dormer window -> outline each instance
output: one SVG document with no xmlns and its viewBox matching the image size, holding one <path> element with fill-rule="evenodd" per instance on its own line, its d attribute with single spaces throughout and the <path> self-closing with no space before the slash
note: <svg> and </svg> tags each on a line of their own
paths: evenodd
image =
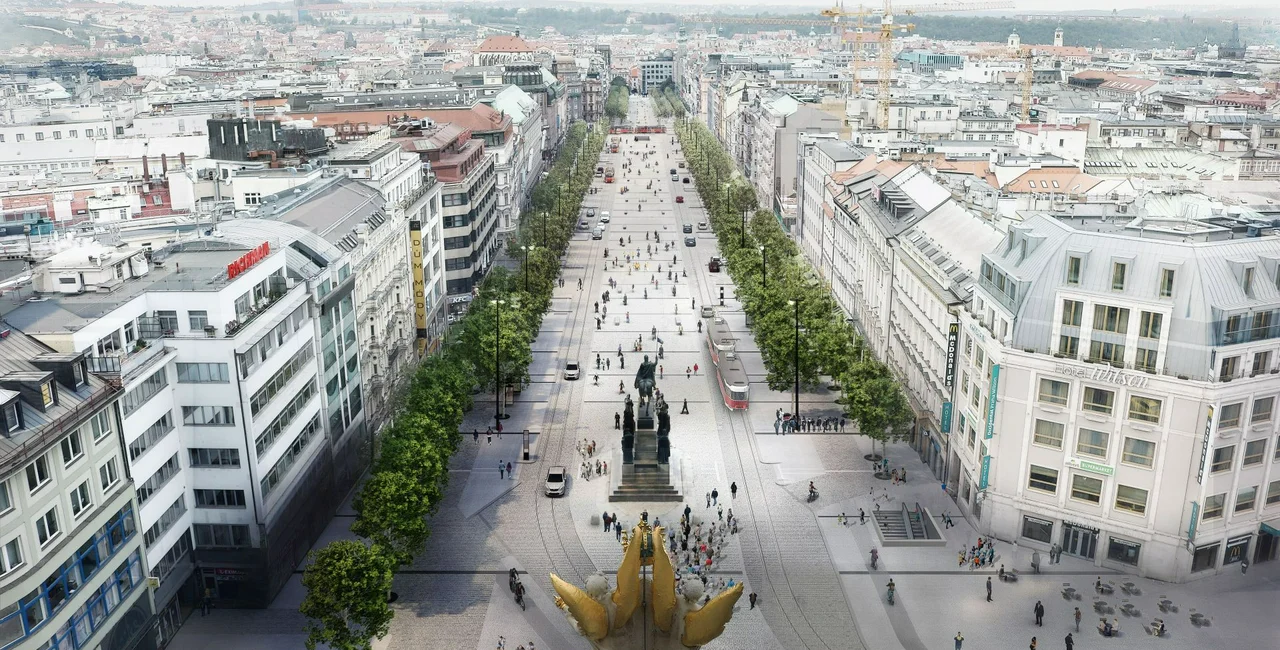
<svg viewBox="0 0 1280 650">
<path fill-rule="evenodd" d="M 1122 262 L 1115 262 L 1113 266 L 1112 289 L 1116 291 L 1124 291 L 1127 273 L 1127 264 Z"/>
<path fill-rule="evenodd" d="M 1242 286 L 1243 290 L 1246 296 L 1252 298 L 1253 294 L 1252 287 L 1255 268 L 1251 266 L 1243 269 Z"/>
<path fill-rule="evenodd" d="M 40 391 L 43 405 L 46 409 L 56 403 L 56 395 L 51 381 L 47 381 L 40 384 Z"/>
<path fill-rule="evenodd" d="M 1074 256 L 1070 256 L 1067 260 L 1066 283 L 1072 285 L 1079 285 L 1082 267 L 1082 258 Z"/>
<path fill-rule="evenodd" d="M 86 384 L 86 375 L 83 361 L 78 361 L 72 364 L 74 387 L 78 389 Z"/>
<path fill-rule="evenodd" d="M 3 421 L 4 430 L 8 433 L 12 433 L 21 429 L 23 425 L 18 401 L 15 399 L 4 404 L 0 411 L 3 417 Z"/>
</svg>

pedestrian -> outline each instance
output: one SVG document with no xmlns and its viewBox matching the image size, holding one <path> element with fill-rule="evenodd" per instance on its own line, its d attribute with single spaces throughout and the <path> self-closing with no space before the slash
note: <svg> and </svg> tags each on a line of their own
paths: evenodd
<svg viewBox="0 0 1280 650">
<path fill-rule="evenodd" d="M 777 419 L 774 423 L 775 435 L 779 435 L 780 431 L 781 420 Z"/>
<path fill-rule="evenodd" d="M 714 488 L 711 492 L 712 505 L 718 505 L 718 489 Z"/>
<path fill-rule="evenodd" d="M 738 488 L 737 487 L 736 482 L 732 482 L 730 487 L 731 493 L 731 497 L 735 499 L 736 499 L 736 493 Z"/>
<path fill-rule="evenodd" d="M 615 412 L 615 429 L 620 429 L 620 414 L 617 412 Z"/>
<path fill-rule="evenodd" d="M 501 460 L 499 461 L 499 465 L 500 479 L 506 478 L 505 477 L 504 473 L 505 469 L 505 463 Z"/>
<path fill-rule="evenodd" d="M 473 429 L 473 440 L 477 445 L 479 436 L 478 429 Z"/>
<path fill-rule="evenodd" d="M 688 526 L 688 524 L 691 513 L 691 508 L 687 503 L 683 512 L 686 525 L 686 529 Z M 686 537 L 688 534 L 688 530 L 686 530 L 685 533 Z"/>
<path fill-rule="evenodd" d="M 711 497 L 710 492 L 705 493 L 706 501 L 706 506 L 704 507 L 710 508 L 711 504 Z"/>
<path fill-rule="evenodd" d="M 688 406 L 687 402 L 687 398 L 683 399 L 681 414 L 689 414 Z"/>
<path fill-rule="evenodd" d="M 992 582 L 990 577 L 988 576 L 986 580 L 986 585 L 987 599 L 986 597 L 987 602 L 992 602 Z"/>
<path fill-rule="evenodd" d="M 753 591 L 750 595 L 749 593 L 750 609 L 754 609 L 756 605 L 757 599 L 757 594 Z"/>
<path fill-rule="evenodd" d="M 1065 646 L 1066 650 L 1073 650 L 1074 646 L 1074 641 L 1072 633 L 1069 632 L 1064 639 Z"/>
<path fill-rule="evenodd" d="M 611 528 L 611 521 L 610 516 L 608 511 L 605 511 L 602 516 L 604 529 L 604 532 L 608 532 Z"/>
<path fill-rule="evenodd" d="M 498 440 L 502 440 L 503 426 L 500 421 L 496 423 L 496 428 L 497 436 Z"/>
<path fill-rule="evenodd" d="M 202 618 L 210 613 L 212 602 L 212 588 L 205 588 L 201 603 Z"/>
<path fill-rule="evenodd" d="M 1029 650 L 1037 650 L 1037 638 L 1033 636 L 1030 643 L 1029 648 Z"/>
<path fill-rule="evenodd" d="M 866 522 L 864 509 L 859 508 L 859 515 L 860 525 L 865 525 Z"/>
<path fill-rule="evenodd" d="M 1079 630 L 1080 623 L 1082 616 L 1081 612 L 1079 608 L 1080 607 L 1076 607 L 1074 613 L 1074 619 L 1077 633 Z"/>
<path fill-rule="evenodd" d="M 692 371 L 690 367 L 686 367 L 686 373 L 687 379 L 691 378 Z"/>
<path fill-rule="evenodd" d="M 497 650 L 505 650 L 505 639 L 503 636 L 499 636 L 496 646 Z"/>
<path fill-rule="evenodd" d="M 954 645 L 955 650 L 962 650 L 962 646 L 964 638 L 960 632 L 957 632 L 957 634 L 954 638 L 955 646 Z"/>
<path fill-rule="evenodd" d="M 839 428 L 841 433 L 845 433 L 846 423 L 846 419 L 843 417 L 841 417 L 839 423 Z"/>
<path fill-rule="evenodd" d="M 907 477 L 905 467 L 901 467 L 899 471 L 900 483 L 905 484 L 907 481 Z"/>
<path fill-rule="evenodd" d="M 493 433 L 492 428 L 489 428 L 486 434 L 487 444 L 491 445 L 493 440 Z"/>
<path fill-rule="evenodd" d="M 507 462 L 506 467 L 506 471 L 509 479 L 513 480 L 514 478 L 511 462 Z"/>
<path fill-rule="evenodd" d="M 621 541 L 622 528 L 621 523 L 615 520 L 614 526 L 615 532 L 615 536 L 616 540 Z"/>
<path fill-rule="evenodd" d="M 698 373 L 698 369 L 699 367 L 697 363 L 696 362 L 693 366 L 693 374 L 697 374 Z"/>
<path fill-rule="evenodd" d="M 1033 609 L 1035 616 L 1037 626 L 1043 626 L 1044 607 L 1041 601 L 1037 601 Z"/>
<path fill-rule="evenodd" d="M 1040 571 L 1041 558 L 1038 551 L 1033 551 L 1031 562 L 1033 570 L 1033 572 L 1038 574 Z"/>
<path fill-rule="evenodd" d="M 717 514 L 718 512 L 718 519 L 722 521 L 724 520 L 723 513 L 724 515 L 723 507 L 718 507 Z"/>
</svg>

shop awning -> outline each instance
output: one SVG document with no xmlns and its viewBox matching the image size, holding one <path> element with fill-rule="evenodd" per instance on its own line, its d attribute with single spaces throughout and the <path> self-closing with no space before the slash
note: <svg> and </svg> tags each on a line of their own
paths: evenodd
<svg viewBox="0 0 1280 650">
<path fill-rule="evenodd" d="M 1280 518 L 1276 518 L 1268 521 L 1263 522 L 1260 526 L 1260 532 L 1269 534 L 1270 535 L 1280 537 Z"/>
</svg>

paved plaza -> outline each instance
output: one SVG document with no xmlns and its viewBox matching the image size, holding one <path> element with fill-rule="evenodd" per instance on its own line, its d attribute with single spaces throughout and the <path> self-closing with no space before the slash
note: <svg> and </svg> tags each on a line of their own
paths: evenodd
<svg viewBox="0 0 1280 650">
<path fill-rule="evenodd" d="M 611 575 L 621 559 L 621 547 L 598 519 L 607 510 L 630 528 L 643 512 L 675 524 L 686 503 L 609 503 L 609 476 L 578 479 L 578 441 L 596 441 L 596 457 L 620 470 L 620 431 L 614 429 L 614 414 L 623 411 L 619 380 L 628 393 L 643 355 L 656 356 L 655 327 L 664 349 L 658 386 L 672 406 L 671 444 L 679 460 L 680 489 L 697 520 L 717 519 L 717 509 L 705 507 L 705 495 L 714 488 L 741 523 L 712 575 L 741 581 L 760 598 L 754 610 L 742 597 L 724 634 L 707 649 L 796 649 L 951 650 L 958 631 L 972 650 L 1026 648 L 1035 635 L 1040 649 L 1065 648 L 1063 637 L 1073 632 L 1076 648 L 1150 649 L 1280 648 L 1280 568 L 1273 563 L 1184 585 L 1171 585 L 1106 571 L 1069 556 L 1031 576 L 1030 551 L 1009 540 L 996 540 L 996 564 L 1022 572 L 1016 585 L 995 581 L 995 570 L 957 568 L 956 551 L 976 544 L 977 535 L 910 448 L 898 444 L 887 449 L 890 466 L 906 468 L 911 481 L 896 486 L 874 477 L 863 457 L 872 451 L 866 438 L 852 433 L 775 435 L 775 410 L 790 410 L 791 394 L 770 391 L 764 383 L 765 370 L 726 273 L 707 273 L 706 261 L 717 252 L 714 233 L 695 230 L 697 246 L 685 247 L 680 227 L 707 219 L 693 186 L 671 182 L 668 170 L 678 164 L 668 135 L 654 135 L 656 164 L 647 171 L 634 153 L 635 168 L 587 199 L 587 205 L 612 212 L 603 241 L 578 232 L 565 259 L 565 287 L 557 290 L 533 349 L 532 384 L 518 395 L 500 437 L 484 434 L 494 415 L 493 396 L 479 395 L 464 425 L 465 439 L 452 463 L 450 484 L 425 552 L 396 576 L 391 633 L 374 648 L 492 650 L 502 635 L 509 650 L 533 640 L 539 650 L 588 649 L 553 603 L 550 572 L 580 586 L 595 571 Z M 296 609 L 302 598 L 301 568 L 270 610 L 221 610 L 189 619 L 171 647 L 182 650 L 302 648 L 305 622 Z M 733 328 L 752 384 L 749 411 L 728 411 L 722 401 L 692 306 L 713 303 L 724 285 L 726 305 L 717 308 Z M 897 509 L 921 505 L 938 518 L 949 511 L 955 522 L 942 546 L 879 548 L 880 566 L 872 571 L 868 553 L 879 545 L 870 519 L 875 508 Z M 542 495 L 542 478 L 551 465 L 566 465 L 571 476 L 566 497 L 552 500 Z M 815 416 L 838 414 L 834 393 L 812 392 L 801 395 L 801 410 Z M 506 586 L 506 573 L 512 566 L 526 572 L 527 610 L 518 608 Z M 1097 630 L 1096 599 L 1114 610 L 1122 635 L 1104 639 Z M 621 256 L 619 237 L 640 251 L 641 270 L 616 268 L 603 257 Z M 318 545 L 351 536 L 349 506 L 336 516 Z M 1135 584 L 1135 595 L 1094 596 L 1094 581 Z M 598 331 L 593 307 L 611 278 L 618 283 Z M 645 234 L 656 230 L 673 249 L 647 256 Z M 571 359 L 584 365 L 583 379 L 564 382 L 560 370 Z M 647 101 L 632 98 L 633 120 L 654 123 Z M 1142 627 L 1158 616 L 1167 622 L 1166 638 L 1150 637 Z M 885 600 L 885 585 L 891 577 L 898 587 L 895 606 Z M 1045 623 L 1037 627 L 1032 611 L 1037 600 L 1046 608 Z M 806 498 L 808 481 L 814 481 L 822 497 L 811 504 Z M 499 478 L 498 465 L 512 461 L 514 477 Z M 610 370 L 596 371 L 596 355 L 612 360 Z M 530 460 L 522 460 L 525 429 L 529 430 Z M 985 581 L 994 579 L 993 602 L 986 602 Z M 1192 625 L 1192 613 L 1206 615 L 1209 626 Z M 1118 611 L 1127 601 L 1138 609 L 1132 617 Z M 1160 612 L 1159 601 L 1170 600 L 1178 611 Z M 1077 606 L 1083 614 L 1078 634 L 1072 615 Z M 860 507 L 869 515 L 865 527 L 856 520 Z M 1079 600 L 1062 595 L 1066 586 L 1076 589 Z M 665 279 L 675 255 L 675 282 Z M 854 517 L 848 526 L 838 522 L 841 512 Z M 618 346 L 624 350 L 625 369 L 619 368 Z M 629 351 L 639 337 L 643 351 Z M 643 190 L 651 179 L 658 193 Z M 686 398 L 690 413 L 678 414 Z M 625 151 L 644 143 L 624 142 Z M 696 362 L 698 375 L 685 375 Z"/>
</svg>

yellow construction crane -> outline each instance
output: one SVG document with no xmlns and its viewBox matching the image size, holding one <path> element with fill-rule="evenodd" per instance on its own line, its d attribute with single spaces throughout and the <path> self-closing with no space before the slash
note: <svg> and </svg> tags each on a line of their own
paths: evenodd
<svg viewBox="0 0 1280 650">
<path fill-rule="evenodd" d="M 859 28 L 863 16 L 878 16 L 880 20 L 880 32 L 878 66 L 877 127 L 883 129 L 888 129 L 891 95 L 891 79 L 894 63 L 892 41 L 895 31 L 908 32 L 914 29 L 914 24 L 895 24 L 892 0 L 884 0 L 882 8 L 870 10 L 860 6 L 856 11 L 845 11 L 842 5 L 821 12 L 822 16 L 838 20 L 843 17 L 859 17 Z M 913 15 L 919 13 L 940 13 L 991 10 L 1013 8 L 1013 0 L 987 0 L 981 1 L 914 5 L 898 10 L 905 15 Z"/>
<path fill-rule="evenodd" d="M 859 95 L 861 90 L 860 67 L 863 51 L 864 17 L 876 15 L 878 10 L 872 10 L 860 4 L 854 11 L 845 11 L 843 3 L 833 8 L 821 11 L 821 15 L 832 19 L 833 23 L 839 28 L 836 32 L 840 47 L 844 47 L 850 27 L 856 27 L 852 49 L 851 69 L 852 73 L 854 94 Z M 856 19 L 856 25 L 847 20 L 842 22 L 845 18 Z"/>
<path fill-rule="evenodd" d="M 1028 123 L 1032 92 L 1032 87 L 1034 74 L 1033 63 L 1033 48 L 1025 44 L 1022 48 L 1022 55 L 1024 67 L 1024 77 L 1022 85 L 1021 112 L 1021 123 Z"/>
</svg>

